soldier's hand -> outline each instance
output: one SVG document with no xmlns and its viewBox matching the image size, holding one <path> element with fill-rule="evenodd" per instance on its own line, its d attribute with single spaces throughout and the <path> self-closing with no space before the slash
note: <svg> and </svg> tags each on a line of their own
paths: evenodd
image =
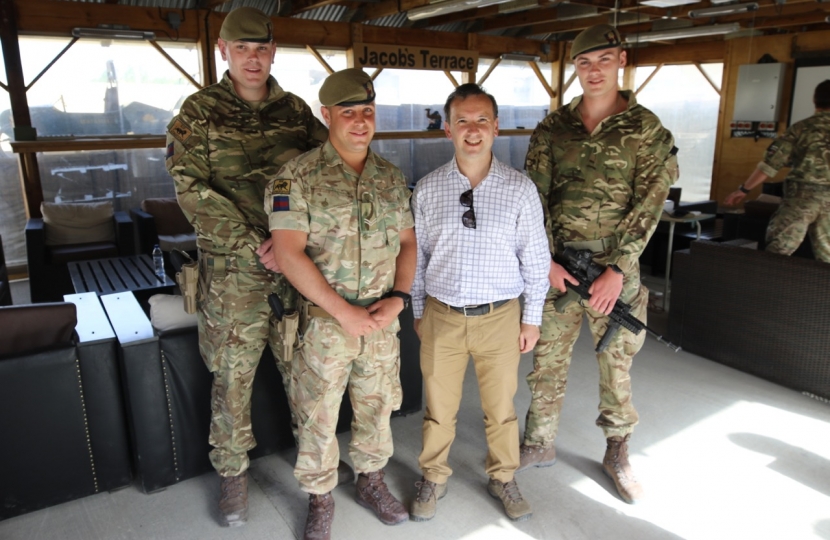
<svg viewBox="0 0 830 540">
<path fill-rule="evenodd" d="M 549 281 L 551 286 L 556 288 L 561 292 L 567 292 L 567 287 L 565 283 L 567 281 L 574 285 L 578 285 L 579 284 L 578 280 L 568 273 L 565 268 L 554 261 L 552 259 L 549 272 Z"/>
<path fill-rule="evenodd" d="M 735 190 L 735 191 L 728 195 L 724 201 L 725 206 L 734 206 L 738 204 L 743 201 L 746 196 L 746 194 L 739 190 Z"/>
<path fill-rule="evenodd" d="M 274 256 L 273 243 L 272 238 L 267 238 L 255 252 L 264 268 L 277 273 L 281 273 L 281 270 Z"/>
<path fill-rule="evenodd" d="M 350 306 L 337 320 L 348 334 L 354 337 L 365 336 L 381 328 L 380 326 L 365 308 L 357 306 Z"/>
<path fill-rule="evenodd" d="M 622 291 L 623 281 L 623 275 L 616 272 L 610 268 L 607 268 L 591 285 L 589 289 L 591 296 L 589 303 L 590 307 L 596 311 L 608 315 L 613 309 L 616 301 Z"/>
<path fill-rule="evenodd" d="M 519 341 L 520 353 L 525 353 L 533 350 L 540 336 L 540 328 L 535 325 L 526 324 L 522 323 L 520 332 Z"/>
<path fill-rule="evenodd" d="M 366 308 L 373 318 L 378 324 L 380 328 L 386 328 L 395 320 L 403 309 L 404 303 L 402 299 L 395 297 L 391 297 L 379 300 Z"/>
</svg>

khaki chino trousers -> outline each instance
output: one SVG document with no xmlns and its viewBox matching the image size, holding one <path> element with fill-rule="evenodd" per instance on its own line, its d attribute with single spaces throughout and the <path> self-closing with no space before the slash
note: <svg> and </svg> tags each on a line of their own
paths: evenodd
<svg viewBox="0 0 830 540">
<path fill-rule="evenodd" d="M 460 405 L 464 377 L 469 358 L 472 354 L 480 391 L 488 450 L 485 466 L 488 476 L 503 482 L 511 481 L 519 463 L 519 429 L 513 401 L 517 388 L 519 359 L 520 308 L 518 299 L 514 299 L 485 315 L 468 317 L 428 296 L 420 327 L 422 335 L 420 361 L 425 384 L 426 410 L 423 425 L 423 448 L 418 462 L 426 480 L 444 484 L 453 472 L 448 463 L 449 450 L 455 437 L 457 411 Z"/>
</svg>

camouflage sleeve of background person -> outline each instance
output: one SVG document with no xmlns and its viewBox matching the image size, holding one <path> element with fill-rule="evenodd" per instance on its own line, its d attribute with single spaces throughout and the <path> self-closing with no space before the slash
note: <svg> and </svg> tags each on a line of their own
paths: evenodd
<svg viewBox="0 0 830 540">
<path fill-rule="evenodd" d="M 525 165 L 527 174 L 535 184 L 540 197 L 543 209 L 544 224 L 548 240 L 550 253 L 555 253 L 550 210 L 550 195 L 553 171 L 550 148 L 550 133 L 548 121 L 543 121 L 538 124 L 531 137 L 528 148 Z"/>
<path fill-rule="evenodd" d="M 757 169 L 773 179 L 783 167 L 791 167 L 793 162 L 793 153 L 797 150 L 802 123 L 797 123 L 792 126 L 782 135 L 774 140 L 767 149 L 763 160 L 758 164 Z"/>
<path fill-rule="evenodd" d="M 209 110 L 210 103 L 197 104 L 192 98 L 185 101 L 178 116 L 170 122 L 171 127 L 179 120 L 193 132 L 182 142 L 171 135 L 168 126 L 167 141 L 168 154 L 167 161 L 167 168 L 174 180 L 178 202 L 187 218 L 194 226 L 197 236 L 210 238 L 215 247 L 232 252 L 236 246 L 248 243 L 253 246 L 258 246 L 263 242 L 262 234 L 256 232 L 248 220 L 234 203 L 211 187 L 211 166 L 209 158 L 208 121 L 205 112 Z M 224 234 L 220 235 L 215 234 L 218 227 L 222 227 Z"/>
<path fill-rule="evenodd" d="M 616 264 L 625 274 L 636 265 L 640 255 L 657 226 L 671 185 L 677 181 L 679 173 L 673 136 L 670 131 L 664 128 L 656 116 L 647 112 L 642 123 L 642 139 L 639 146 L 633 171 L 633 197 L 630 203 L 630 210 L 616 228 L 615 232 L 619 246 L 608 255 L 607 264 Z"/>
</svg>

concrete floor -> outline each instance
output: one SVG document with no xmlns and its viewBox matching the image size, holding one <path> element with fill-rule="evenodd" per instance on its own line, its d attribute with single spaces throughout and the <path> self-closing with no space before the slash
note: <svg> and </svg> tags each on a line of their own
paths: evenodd
<svg viewBox="0 0 830 540">
<path fill-rule="evenodd" d="M 450 458 L 454 471 L 447 496 L 440 501 L 437 518 L 425 523 L 410 522 L 394 527 L 385 526 L 353 501 L 353 487 L 339 487 L 335 492 L 336 506 L 333 539 L 386 540 L 422 538 L 451 539 L 569 539 L 660 540 L 676 538 L 708 540 L 830 538 L 830 405 L 724 366 L 684 352 L 673 353 L 650 337 L 633 366 L 634 398 L 641 420 L 632 440 L 631 459 L 648 497 L 635 507 L 621 501 L 600 467 L 605 442 L 595 423 L 597 401 L 597 368 L 586 329 L 576 347 L 557 445 L 559 462 L 551 468 L 529 470 L 516 476 L 523 493 L 534 507 L 532 520 L 515 524 L 505 517 L 499 502 L 487 495 L 484 468 L 486 445 L 474 371 L 469 368 L 456 438 Z M 292 474 L 293 450 L 255 460 L 250 470 L 250 521 L 244 528 L 224 529 L 216 525 L 215 501 L 218 497 L 218 481 L 212 473 L 191 479 L 149 496 L 132 487 L 81 499 L 0 522 L 0 540 L 217 539 L 301 539 L 307 503 Z M 391 490 L 409 504 L 418 479 L 417 458 L 421 445 L 421 417 L 415 415 L 392 419 L 396 451 L 386 470 Z M 522 380 L 515 401 L 522 426 L 530 395 Z M 518 370 L 521 378 L 530 370 L 532 359 L 526 354 Z M 349 434 L 342 434 L 339 445 L 346 450 Z"/>
</svg>

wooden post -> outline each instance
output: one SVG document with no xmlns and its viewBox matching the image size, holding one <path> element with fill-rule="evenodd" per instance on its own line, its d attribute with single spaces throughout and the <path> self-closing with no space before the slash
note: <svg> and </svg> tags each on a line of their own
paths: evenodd
<svg viewBox="0 0 830 540">
<path fill-rule="evenodd" d="M 15 128 L 15 140 L 22 131 L 31 136 L 26 138 L 35 139 L 34 129 L 32 128 L 20 55 L 15 8 L 14 2 L 3 0 L 0 4 L 0 42 L 2 46 L 12 112 Z M 40 205 L 43 200 L 42 188 L 37 159 L 35 154 L 20 154 L 20 161 L 21 179 L 24 201 L 26 207 L 27 217 L 41 217 L 40 210 Z"/>
</svg>

